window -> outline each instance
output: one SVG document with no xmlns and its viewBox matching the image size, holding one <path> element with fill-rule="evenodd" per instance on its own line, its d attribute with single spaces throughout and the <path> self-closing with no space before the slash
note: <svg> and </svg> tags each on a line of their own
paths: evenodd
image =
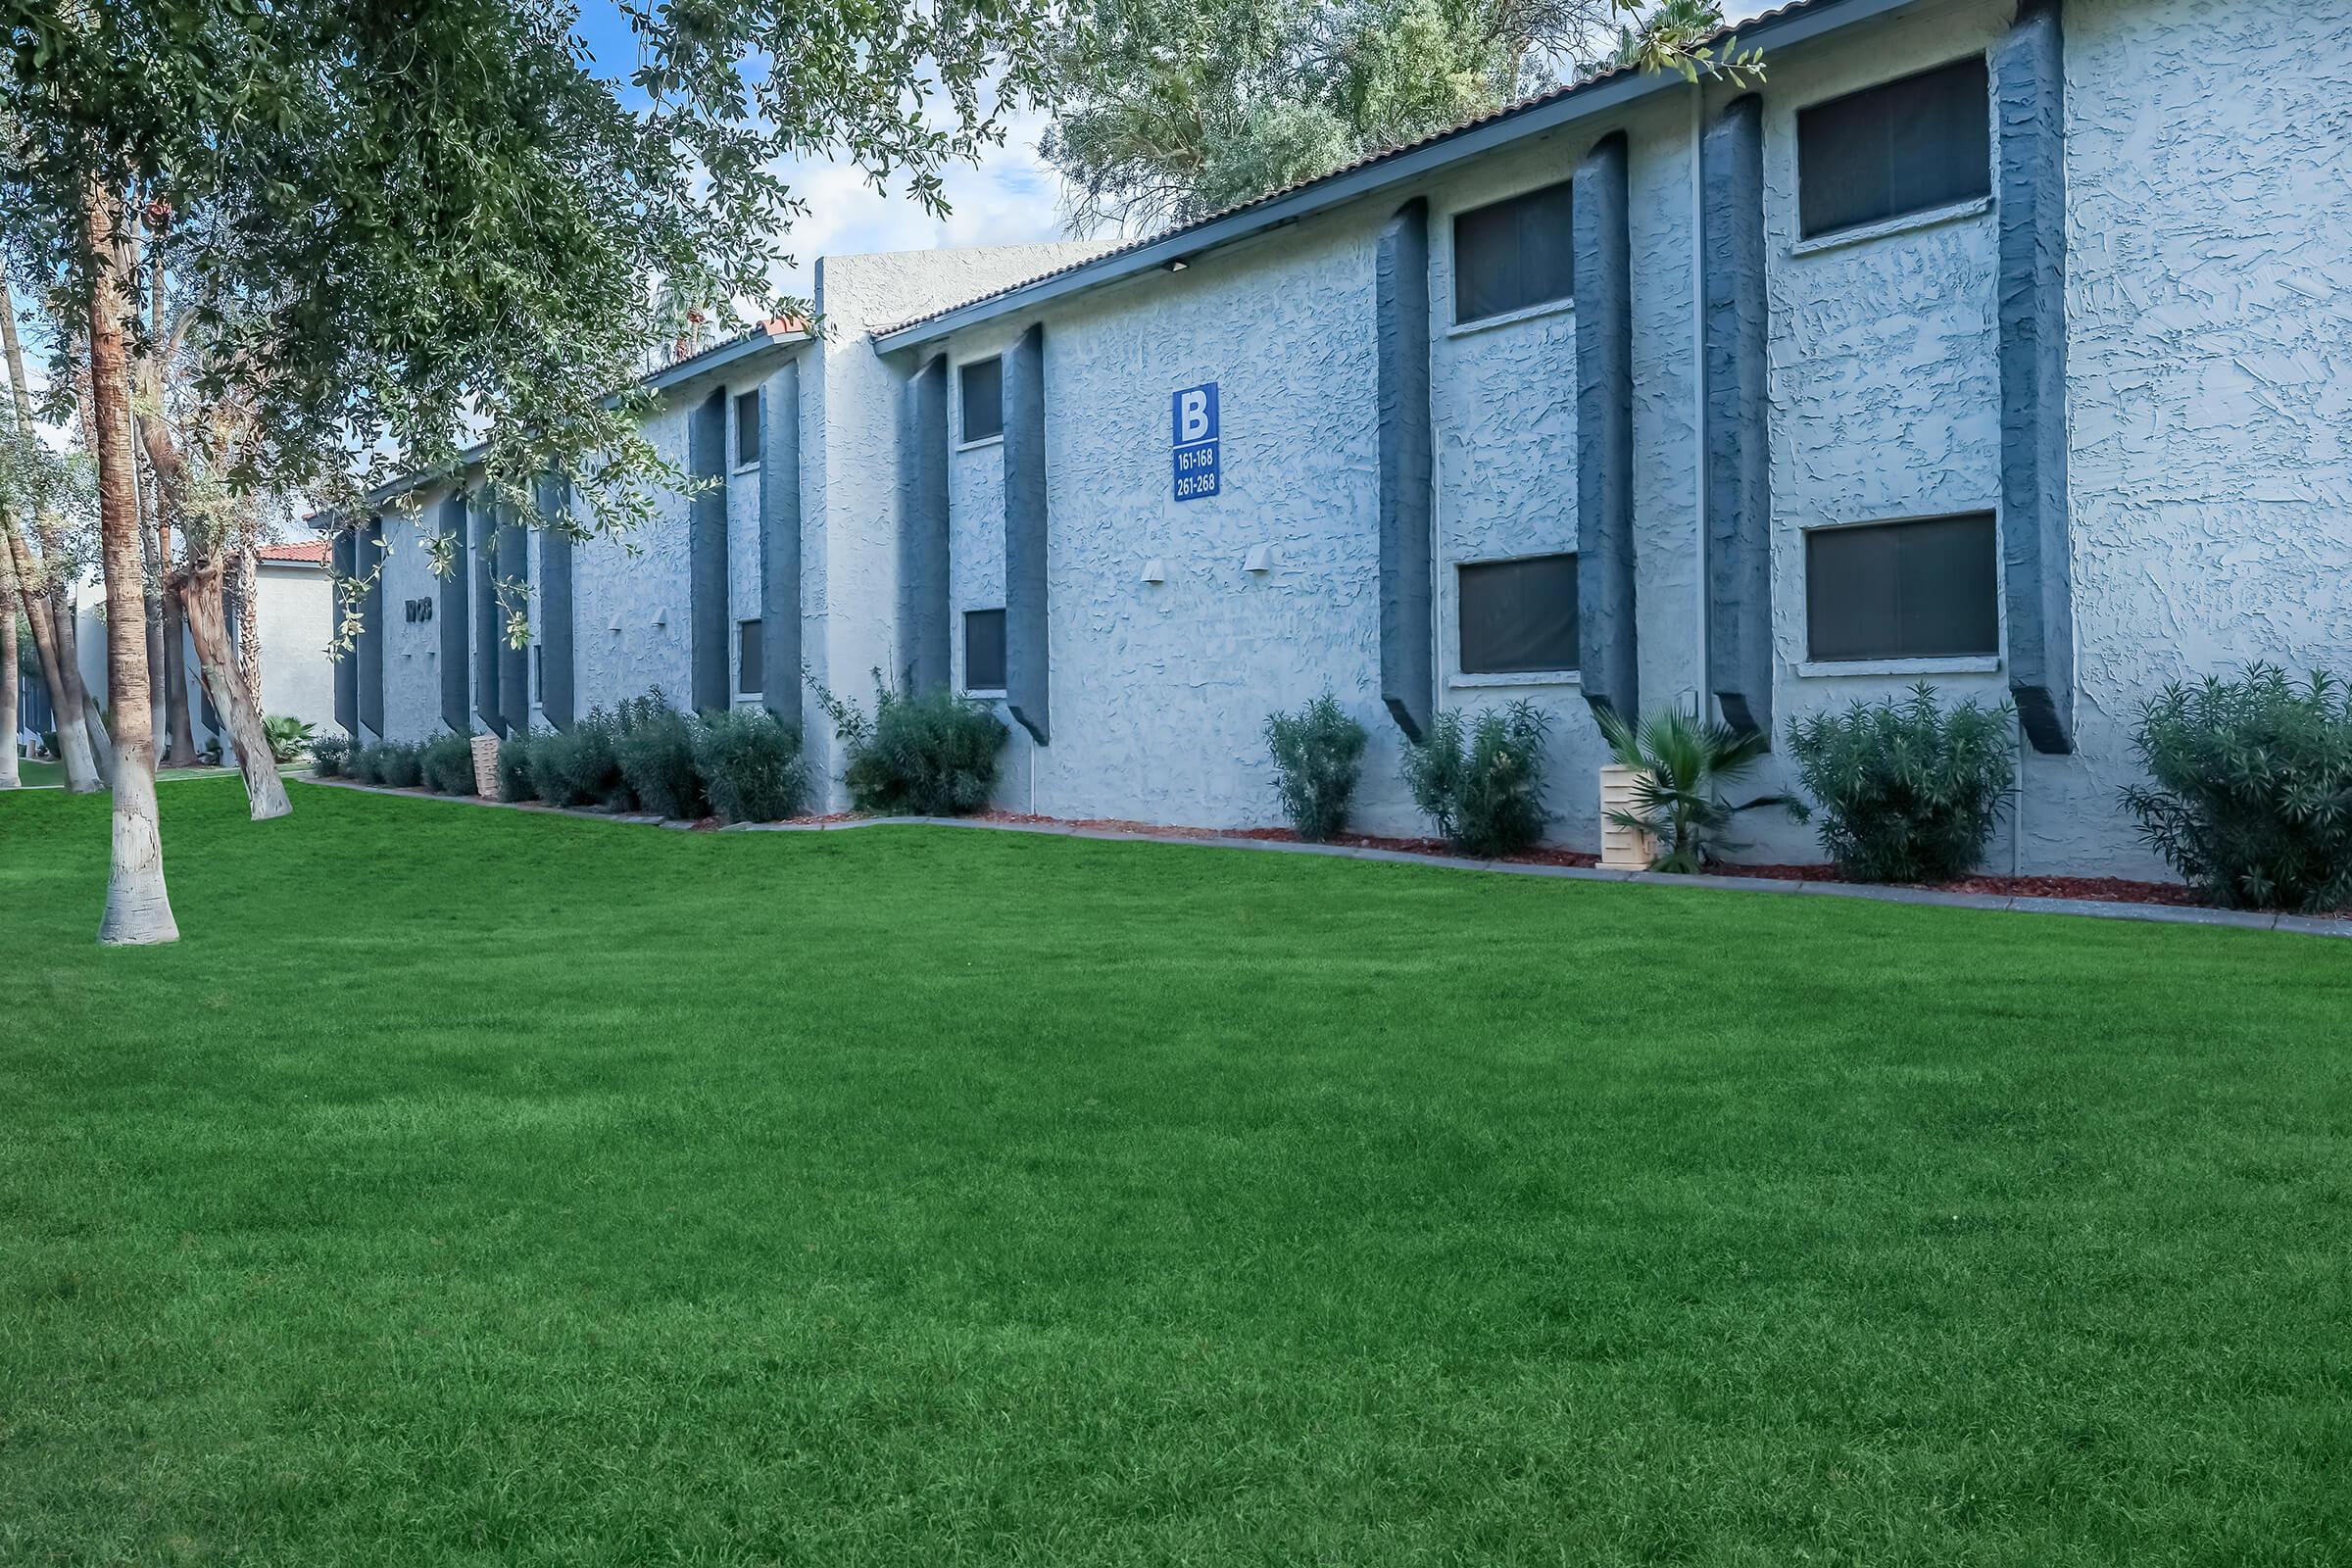
<svg viewBox="0 0 2352 1568">
<path fill-rule="evenodd" d="M 964 689 L 968 691 L 1000 691 L 1004 689 L 1006 677 L 1005 612 L 1002 609 L 967 611 L 964 614 Z"/>
<path fill-rule="evenodd" d="M 1573 296 L 1572 183 L 1562 182 L 1455 216 L 1453 222 L 1453 257 L 1456 323 L 1471 322 Z"/>
<path fill-rule="evenodd" d="M 542 646 L 534 644 L 531 650 L 532 669 L 532 692 L 534 702 L 544 702 L 544 651 Z"/>
<path fill-rule="evenodd" d="M 759 618 L 739 622 L 739 644 L 737 691 L 739 695 L 755 695 L 764 693 L 762 623 Z"/>
<path fill-rule="evenodd" d="M 1460 668 L 1465 675 L 1573 671 L 1580 666 L 1577 557 L 1571 553 L 1461 565 L 1457 570 Z"/>
<path fill-rule="evenodd" d="M 959 370 L 961 414 L 961 440 L 967 444 L 1001 436 L 1004 428 L 1002 400 L 1003 384 L 1002 361 L 999 357 L 965 364 Z"/>
<path fill-rule="evenodd" d="M 1800 223 L 1806 237 L 1986 196 L 1990 189 L 1990 144 L 1987 68 L 1980 56 L 1806 108 L 1797 115 Z"/>
<path fill-rule="evenodd" d="M 1806 534 L 1806 584 L 1810 659 L 1817 662 L 1995 656 L 2000 651 L 1994 515 L 1984 513 L 1899 523 L 1820 528 Z"/>
<path fill-rule="evenodd" d="M 735 424 L 736 466 L 740 467 L 760 464 L 762 456 L 762 441 L 760 394 L 755 390 L 736 395 L 733 401 Z"/>
</svg>

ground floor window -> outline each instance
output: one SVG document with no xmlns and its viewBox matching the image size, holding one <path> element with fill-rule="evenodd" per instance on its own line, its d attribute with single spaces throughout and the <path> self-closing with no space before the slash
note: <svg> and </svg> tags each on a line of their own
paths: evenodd
<svg viewBox="0 0 2352 1568">
<path fill-rule="evenodd" d="M 1005 688 L 1006 667 L 1004 611 L 1001 608 L 968 611 L 964 612 L 964 688 L 968 691 L 1002 691 Z"/>
<path fill-rule="evenodd" d="M 1999 649 L 1997 543 L 1993 514 L 1976 513 L 1891 523 L 1819 528 L 1806 534 L 1806 594 L 1809 657 L 1815 662 L 1997 656 Z"/>
<path fill-rule="evenodd" d="M 738 695 L 762 694 L 764 690 L 762 625 L 759 618 L 739 622 Z"/>
<path fill-rule="evenodd" d="M 1457 612 L 1460 670 L 1466 674 L 1549 673 L 1575 671 L 1580 665 L 1577 556 L 1567 553 L 1463 564 L 1457 568 Z"/>
</svg>

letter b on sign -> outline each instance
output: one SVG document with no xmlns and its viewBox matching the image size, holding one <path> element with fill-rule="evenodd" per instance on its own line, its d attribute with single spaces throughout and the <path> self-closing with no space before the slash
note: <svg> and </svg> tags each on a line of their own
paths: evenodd
<svg viewBox="0 0 2352 1568">
<path fill-rule="evenodd" d="M 1211 383 L 1180 390 L 1173 395 L 1172 445 L 1183 446 L 1218 439 L 1217 383 Z"/>
</svg>

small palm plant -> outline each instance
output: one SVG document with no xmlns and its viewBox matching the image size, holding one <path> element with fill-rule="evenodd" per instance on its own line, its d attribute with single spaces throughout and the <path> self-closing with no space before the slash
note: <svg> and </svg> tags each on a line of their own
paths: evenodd
<svg viewBox="0 0 2352 1568">
<path fill-rule="evenodd" d="M 284 763 L 298 760 L 317 737 L 317 727 L 292 715 L 268 715 L 264 724 L 266 738 L 276 762 Z"/>
<path fill-rule="evenodd" d="M 1601 712 L 1599 722 L 1617 762 L 1636 772 L 1635 810 L 1609 812 L 1611 823 L 1650 834 L 1659 848 L 1650 869 L 1683 874 L 1698 873 L 1724 852 L 1744 847 L 1721 841 L 1735 814 L 1761 807 L 1787 805 L 1786 796 L 1765 796 L 1735 806 L 1722 801 L 1719 790 L 1754 765 L 1771 748 L 1766 732 L 1740 729 L 1718 720 L 1703 721 L 1673 708 L 1653 712 L 1636 725 L 1617 713 Z"/>
</svg>

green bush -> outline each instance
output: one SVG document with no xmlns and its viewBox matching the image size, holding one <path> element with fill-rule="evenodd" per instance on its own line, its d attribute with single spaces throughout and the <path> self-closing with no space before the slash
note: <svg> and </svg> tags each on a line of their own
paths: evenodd
<svg viewBox="0 0 2352 1568">
<path fill-rule="evenodd" d="M 292 715 L 269 715 L 264 720 L 265 733 L 275 762 L 286 763 L 298 760 L 306 749 L 314 743 L 317 733 L 315 726 Z"/>
<path fill-rule="evenodd" d="M 799 725 L 785 722 L 762 709 L 743 709 L 707 713 L 692 727 L 693 760 L 713 812 L 726 822 L 774 821 L 797 814 L 803 808 L 808 786 Z"/>
<path fill-rule="evenodd" d="M 354 745 L 348 737 L 340 735 L 329 735 L 317 738 L 311 744 L 311 756 L 314 775 L 329 778 L 344 775 L 353 760 Z"/>
<path fill-rule="evenodd" d="M 349 775 L 361 783 L 379 786 L 383 781 L 381 770 L 381 744 L 355 743 L 349 760 Z"/>
<path fill-rule="evenodd" d="M 1548 718 L 1531 703 L 1523 699 L 1501 709 L 1484 710 L 1467 726 L 1459 710 L 1440 713 L 1426 736 L 1406 747 L 1402 773 L 1418 808 L 1435 821 L 1440 834 L 1462 854 L 1490 858 L 1518 852 L 1537 842 L 1548 817 L 1542 802 Z"/>
<path fill-rule="evenodd" d="M 365 782 L 390 787 L 413 788 L 419 784 L 421 777 L 420 750 L 415 743 L 383 742 L 370 745 L 362 750 L 357 772 Z"/>
<path fill-rule="evenodd" d="M 437 736 L 422 744 L 418 755 L 420 777 L 426 789 L 440 794 L 463 796 L 474 795 L 476 789 L 469 736 L 451 733 Z"/>
<path fill-rule="evenodd" d="M 1971 699 L 1945 710 L 1931 685 L 1922 682 L 1907 699 L 1816 713 L 1790 721 L 1789 746 L 1799 781 L 1821 811 L 1818 833 L 1824 850 L 1844 877 L 1867 882 L 1939 882 L 1966 876 L 1980 864 L 1995 827 L 2010 805 L 2015 778 L 2010 708 L 1985 709 Z M 1790 808 L 1802 820 L 1812 813 L 1800 803 Z"/>
<path fill-rule="evenodd" d="M 600 707 L 567 728 L 541 738 L 534 747 L 531 767 L 534 784 L 541 799 L 560 808 L 604 807 L 631 810 L 635 803 L 615 757 L 616 718 Z"/>
<path fill-rule="evenodd" d="M 693 819 L 710 814 L 710 805 L 695 765 L 692 721 L 670 706 L 659 687 L 644 696 L 627 700 L 620 705 L 613 752 L 623 778 L 641 809 L 666 818 Z"/>
<path fill-rule="evenodd" d="M 506 737 L 498 750 L 496 763 L 499 800 L 510 803 L 535 800 L 539 795 L 534 773 L 536 751 L 547 735 L 518 732 Z"/>
<path fill-rule="evenodd" d="M 1342 710 L 1333 694 L 1327 691 L 1297 712 L 1276 712 L 1266 717 L 1265 733 L 1277 773 L 1277 791 L 1284 810 L 1300 840 L 1322 842 L 1345 830 L 1368 737 L 1363 725 Z"/>
<path fill-rule="evenodd" d="M 2221 906 L 2326 911 L 2352 906 L 2352 692 L 2324 670 L 2297 684 L 2276 666 L 2256 662 L 2237 681 L 2209 677 L 2194 688 L 2175 682 L 2140 707 L 2133 743 L 2156 786 L 2126 788 L 2123 801 L 2139 821 L 2140 835 L 2187 881 Z"/>
<path fill-rule="evenodd" d="M 875 711 L 869 716 L 811 681 L 819 703 L 833 723 L 845 755 L 845 783 L 857 809 L 884 814 L 961 816 L 984 809 L 994 795 L 1007 728 L 986 705 L 959 699 L 943 689 L 917 694 L 891 686 L 878 668 L 873 671 L 877 692 Z"/>
</svg>

